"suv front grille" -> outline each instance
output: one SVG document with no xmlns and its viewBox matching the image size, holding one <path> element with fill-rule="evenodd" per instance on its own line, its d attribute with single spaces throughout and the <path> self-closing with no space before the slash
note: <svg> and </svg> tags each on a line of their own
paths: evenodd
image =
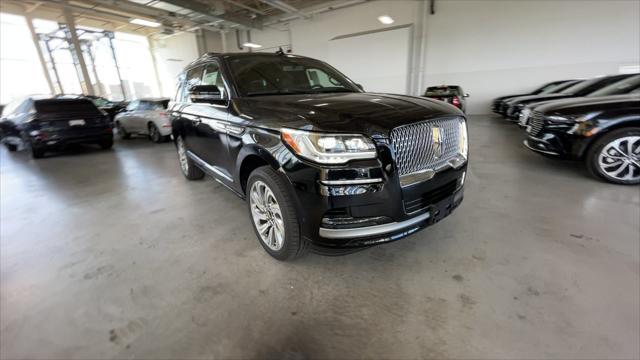
<svg viewBox="0 0 640 360">
<path fill-rule="evenodd" d="M 544 124 L 543 114 L 541 112 L 537 111 L 533 111 L 530 115 L 528 121 L 528 126 L 527 131 L 530 135 L 535 136 L 537 136 L 543 128 Z"/>
<path fill-rule="evenodd" d="M 460 131 L 461 118 L 450 118 L 430 120 L 412 124 L 405 125 L 392 129 L 390 135 L 391 142 L 396 154 L 396 164 L 400 176 L 406 175 L 429 169 L 436 170 L 447 164 L 451 160 L 457 156 L 459 151 Z"/>
</svg>

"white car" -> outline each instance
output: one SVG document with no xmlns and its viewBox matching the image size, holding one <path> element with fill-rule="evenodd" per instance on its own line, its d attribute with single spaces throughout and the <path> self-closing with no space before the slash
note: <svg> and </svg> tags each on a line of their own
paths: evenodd
<svg viewBox="0 0 640 360">
<path fill-rule="evenodd" d="M 130 102 L 124 111 L 116 115 L 114 120 L 115 126 L 122 139 L 127 139 L 135 134 L 148 136 L 151 141 L 158 143 L 168 140 L 172 132 L 171 123 L 167 110 L 169 99 L 165 98 L 151 98 L 147 99 L 138 99 Z"/>
</svg>

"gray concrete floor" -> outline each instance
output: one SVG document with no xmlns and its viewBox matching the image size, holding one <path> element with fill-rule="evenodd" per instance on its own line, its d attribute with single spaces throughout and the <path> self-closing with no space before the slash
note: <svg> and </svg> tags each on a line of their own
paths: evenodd
<svg viewBox="0 0 640 360">
<path fill-rule="evenodd" d="M 521 146 L 522 132 L 497 118 L 471 117 L 470 130 L 472 156 L 465 201 L 453 215 L 438 224 L 404 240 L 341 257 L 308 256 L 291 264 L 274 261 L 263 251 L 253 233 L 244 202 L 213 181 L 187 182 L 180 173 L 172 144 L 154 145 L 143 139 L 119 141 L 113 151 L 88 150 L 34 161 L 26 155 L 1 151 L 1 358 L 532 358 L 638 358 L 640 330 L 640 188 L 609 185 L 589 178 L 580 164 L 550 160 L 532 153 Z"/>
</svg>

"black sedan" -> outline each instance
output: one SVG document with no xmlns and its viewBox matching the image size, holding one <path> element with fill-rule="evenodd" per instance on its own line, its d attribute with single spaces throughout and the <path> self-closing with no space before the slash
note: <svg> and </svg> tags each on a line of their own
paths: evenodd
<svg viewBox="0 0 640 360">
<path fill-rule="evenodd" d="M 619 75 L 615 75 L 595 78 L 578 83 L 556 94 L 538 95 L 518 97 L 512 99 L 508 101 L 508 109 L 505 116 L 512 121 L 519 121 L 520 112 L 528 105 L 533 103 L 546 101 L 585 96 L 609 85 L 635 75 L 636 74 L 621 74 Z"/>
<path fill-rule="evenodd" d="M 532 113 L 527 129 L 528 137 L 523 144 L 530 149 L 548 156 L 579 160 L 584 160 L 589 171 L 595 176 L 610 182 L 620 184 L 640 184 L 640 89 L 628 95 L 618 95 L 607 97 L 577 99 L 573 101 L 553 102 L 537 107 Z"/>
<path fill-rule="evenodd" d="M 503 108 L 503 104 L 508 100 L 516 97 L 523 96 L 545 94 L 550 93 L 553 91 L 562 90 L 565 88 L 559 89 L 559 85 L 568 84 L 572 85 L 578 80 L 560 80 L 547 83 L 536 89 L 528 93 L 516 94 L 508 95 L 500 97 L 494 99 L 492 103 L 492 111 L 495 113 L 504 115 L 504 111 L 506 111 L 506 108 Z"/>
<path fill-rule="evenodd" d="M 73 99 L 44 96 L 33 96 L 14 101 L 4 108 L 0 122 L 0 139 L 10 152 L 22 149 L 30 149 L 33 158 L 42 158 L 47 151 L 60 149 L 71 144 L 97 144 L 104 149 L 112 148 L 113 142 L 112 128 L 108 116 L 87 99 Z"/>
<path fill-rule="evenodd" d="M 628 94 L 633 92 L 640 88 L 640 75 L 635 75 L 624 80 L 617 82 L 593 92 L 582 98 L 572 98 L 568 99 L 547 101 L 538 103 L 534 103 L 527 106 L 520 112 L 519 123 L 520 127 L 525 127 L 527 125 L 530 114 L 538 107 L 553 102 L 558 102 L 558 106 L 562 102 L 570 103 L 578 99 L 588 99 L 607 96 Z"/>
</svg>

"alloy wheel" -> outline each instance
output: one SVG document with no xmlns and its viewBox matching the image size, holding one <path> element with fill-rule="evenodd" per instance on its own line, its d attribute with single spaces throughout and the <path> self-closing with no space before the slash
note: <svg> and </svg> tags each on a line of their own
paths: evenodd
<svg viewBox="0 0 640 360">
<path fill-rule="evenodd" d="M 177 144 L 177 149 L 181 168 L 184 174 L 188 174 L 189 168 L 189 167 L 186 148 L 184 142 L 184 141 L 180 135 L 176 140 Z"/>
<path fill-rule="evenodd" d="M 603 173 L 610 177 L 619 180 L 631 181 L 640 180 L 640 136 L 628 136 L 615 139 L 604 146 L 598 157 L 598 164 Z"/>
<path fill-rule="evenodd" d="M 252 218 L 260 237 L 261 241 L 273 251 L 278 251 L 283 248 L 285 235 L 284 221 L 280 207 L 271 189 L 263 182 L 259 180 L 253 183 L 251 187 L 249 199 Z"/>
</svg>

